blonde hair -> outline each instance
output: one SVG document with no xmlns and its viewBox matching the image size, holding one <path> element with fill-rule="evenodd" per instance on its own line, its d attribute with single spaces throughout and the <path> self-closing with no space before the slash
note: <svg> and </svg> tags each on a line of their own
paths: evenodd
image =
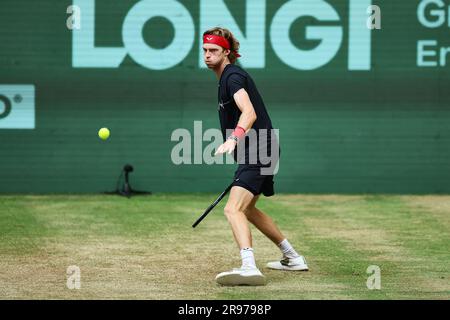
<svg viewBox="0 0 450 320">
<path fill-rule="evenodd" d="M 204 32 L 202 36 L 209 35 L 216 35 L 221 36 L 228 40 L 228 41 L 230 45 L 230 53 L 228 56 L 230 63 L 234 64 L 236 62 L 237 58 L 235 54 L 239 49 L 240 45 L 239 41 L 233 35 L 230 30 L 223 28 L 219 27 L 215 27 Z"/>
</svg>

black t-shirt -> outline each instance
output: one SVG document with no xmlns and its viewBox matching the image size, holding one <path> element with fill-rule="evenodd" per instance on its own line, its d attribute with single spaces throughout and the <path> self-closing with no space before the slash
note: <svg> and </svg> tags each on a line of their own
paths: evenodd
<svg viewBox="0 0 450 320">
<path fill-rule="evenodd" d="M 222 133 L 224 140 L 228 137 L 235 128 L 237 126 L 241 112 L 233 98 L 234 94 L 241 89 L 245 89 L 251 101 L 257 117 L 256 121 L 253 123 L 251 132 L 247 133 L 244 145 L 244 141 L 240 141 L 234 153 L 234 159 L 240 164 L 250 164 L 263 165 L 267 164 L 267 159 L 263 155 L 271 156 L 271 150 L 277 150 L 273 147 L 279 147 L 275 135 L 273 138 L 273 129 L 271 121 L 261 96 L 258 91 L 254 82 L 248 73 L 239 66 L 232 64 L 228 64 L 224 69 L 219 81 L 218 96 L 218 109 Z M 245 148 L 245 159 L 244 156 L 243 148 Z"/>
</svg>

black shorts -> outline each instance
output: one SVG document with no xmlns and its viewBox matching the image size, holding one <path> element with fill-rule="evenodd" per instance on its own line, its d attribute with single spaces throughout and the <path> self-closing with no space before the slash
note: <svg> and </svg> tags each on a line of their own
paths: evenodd
<svg viewBox="0 0 450 320">
<path fill-rule="evenodd" d="M 235 181 L 232 186 L 239 186 L 244 188 L 249 191 L 254 195 L 262 194 L 267 197 L 274 195 L 274 188 L 273 175 L 261 175 L 261 167 L 257 166 L 247 165 L 239 165 L 235 173 L 234 177 Z"/>
</svg>

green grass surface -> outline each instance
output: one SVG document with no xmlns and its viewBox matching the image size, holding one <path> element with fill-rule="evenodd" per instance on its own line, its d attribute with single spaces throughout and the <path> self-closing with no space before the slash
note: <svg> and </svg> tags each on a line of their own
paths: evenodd
<svg viewBox="0 0 450 320">
<path fill-rule="evenodd" d="M 128 199 L 113 196 L 0 196 L 0 299 L 267 299 L 450 299 L 450 196 L 332 195 L 279 195 L 259 200 L 257 207 L 271 215 L 288 238 L 307 259 L 311 271 L 298 273 L 269 270 L 264 267 L 266 262 L 281 257 L 278 249 L 256 229 L 252 228 L 257 263 L 268 279 L 268 284 L 263 287 L 221 287 L 213 280 L 217 273 L 240 265 L 239 253 L 225 218 L 222 213 L 226 198 L 195 230 L 190 225 L 215 198 L 216 194 L 159 194 Z M 381 268 L 381 290 L 369 290 L 365 284 L 369 275 L 365 272 L 371 264 Z M 79 266 L 81 273 L 81 289 L 68 290 L 66 269 L 72 265 Z"/>
</svg>

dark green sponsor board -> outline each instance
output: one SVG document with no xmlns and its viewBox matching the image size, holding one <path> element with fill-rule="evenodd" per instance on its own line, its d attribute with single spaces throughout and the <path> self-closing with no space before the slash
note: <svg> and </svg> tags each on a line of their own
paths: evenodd
<svg viewBox="0 0 450 320">
<path fill-rule="evenodd" d="M 128 162 L 136 168 L 130 177 L 133 188 L 157 192 L 220 191 L 229 183 L 236 166 L 231 164 L 210 164 L 203 151 L 214 141 L 208 140 L 207 130 L 219 127 L 217 112 L 217 79 L 201 62 L 201 37 L 203 30 L 215 25 L 229 27 L 241 41 L 241 64 L 253 76 L 279 134 L 282 153 L 275 189 L 279 192 L 361 193 L 366 192 L 397 193 L 450 193 L 450 54 L 450 34 L 449 1 L 370 1 L 366 0 L 230 1 L 208 0 L 186 1 L 127 0 L 29 1 L 1 0 L 0 10 L 0 192 L 99 192 L 114 189 L 121 169 Z M 182 141 L 173 134 L 180 129 L 189 134 L 193 146 L 183 156 L 191 160 L 179 164 L 173 151 Z M 106 142 L 98 138 L 97 130 L 107 126 L 112 134 Z"/>
</svg>

